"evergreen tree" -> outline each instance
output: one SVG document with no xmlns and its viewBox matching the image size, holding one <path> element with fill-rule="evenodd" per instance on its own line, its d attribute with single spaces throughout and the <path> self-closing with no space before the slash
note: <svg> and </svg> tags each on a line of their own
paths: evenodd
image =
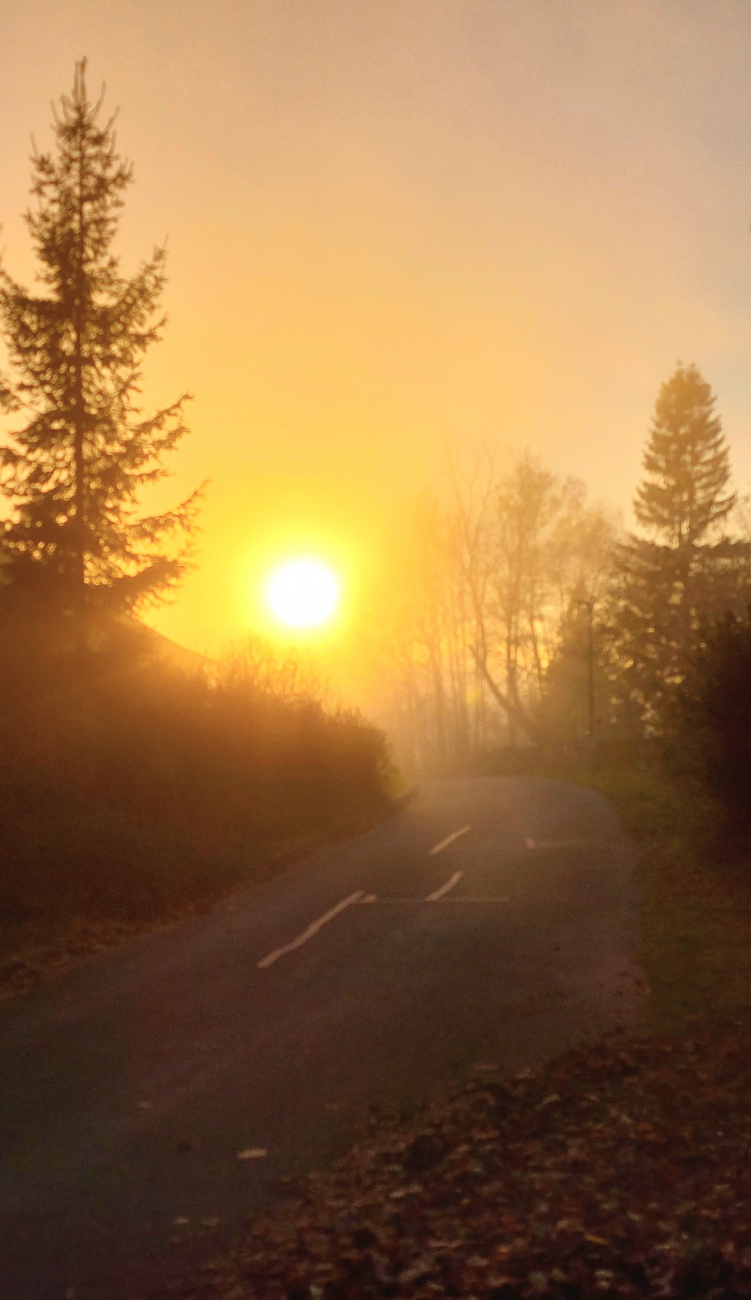
<svg viewBox="0 0 751 1300">
<path fill-rule="evenodd" d="M 618 692 L 638 701 L 642 717 L 655 713 L 666 690 L 681 681 L 703 622 L 728 610 L 741 610 L 749 596 L 749 542 L 728 531 L 738 496 L 732 491 L 729 455 L 711 389 L 695 366 L 678 365 L 674 374 L 661 388 L 643 461 L 644 477 L 636 492 L 634 511 L 643 533 L 633 534 L 618 548 L 611 633 Z"/>
<path fill-rule="evenodd" d="M 40 266 L 41 293 L 29 292 L 0 267 L 0 321 L 12 368 L 10 380 L 0 386 L 4 407 L 21 415 L 0 451 L 0 487 L 11 509 L 0 537 L 11 588 L 33 586 L 61 610 L 81 613 L 85 610 L 127 611 L 157 597 L 178 580 L 185 567 L 187 539 L 195 525 L 198 492 L 167 513 L 139 517 L 137 502 L 141 490 L 166 475 L 162 460 L 186 432 L 182 413 L 187 396 L 149 416 L 139 406 L 142 356 L 158 338 L 165 319 L 154 319 L 165 278 L 165 247 L 158 247 L 132 278 L 124 278 L 112 247 L 133 168 L 117 154 L 112 118 L 101 122 L 102 99 L 89 101 L 83 59 L 76 67 L 73 89 L 54 114 L 55 153 L 33 153 L 32 195 L 36 202 L 25 215 Z"/>
<path fill-rule="evenodd" d="M 675 373 L 659 390 L 650 437 L 643 458 L 645 477 L 637 490 L 634 509 L 637 520 L 646 530 L 675 550 L 688 549 L 702 542 L 732 510 L 737 500 L 736 494 L 729 490 L 731 477 L 729 456 L 720 421 L 714 410 L 716 399 L 695 365 L 685 367 L 679 363 Z"/>
</svg>

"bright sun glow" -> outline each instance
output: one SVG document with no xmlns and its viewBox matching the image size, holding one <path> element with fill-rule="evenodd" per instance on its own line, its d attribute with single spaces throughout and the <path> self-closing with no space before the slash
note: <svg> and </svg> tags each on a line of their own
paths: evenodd
<svg viewBox="0 0 751 1300">
<path fill-rule="evenodd" d="M 289 561 L 276 570 L 268 580 L 265 590 L 267 604 L 276 620 L 288 627 L 296 629 L 308 629 L 320 626 L 330 620 L 337 608 L 340 598 L 340 586 L 338 578 L 328 566 L 315 559 L 302 558 Z"/>
</svg>

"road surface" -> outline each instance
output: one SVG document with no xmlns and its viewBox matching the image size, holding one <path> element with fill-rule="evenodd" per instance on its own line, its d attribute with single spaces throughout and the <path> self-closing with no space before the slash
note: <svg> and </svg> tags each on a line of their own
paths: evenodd
<svg viewBox="0 0 751 1300">
<path fill-rule="evenodd" d="M 633 1022 L 640 1012 L 639 972 L 634 961 L 637 903 L 633 852 L 607 802 L 591 790 L 551 780 L 519 777 L 450 780 L 427 784 L 399 816 L 354 840 L 321 852 L 271 881 L 223 901 L 211 914 L 145 935 L 0 1008 L 0 1290 L 10 1300 L 132 1300 L 230 1240 L 252 1212 L 270 1202 L 274 1179 L 301 1171 L 346 1146 L 352 1120 L 369 1105 L 415 1101 L 479 1063 L 500 1062 L 509 1073 L 534 1064 L 578 1041 Z"/>
</svg>

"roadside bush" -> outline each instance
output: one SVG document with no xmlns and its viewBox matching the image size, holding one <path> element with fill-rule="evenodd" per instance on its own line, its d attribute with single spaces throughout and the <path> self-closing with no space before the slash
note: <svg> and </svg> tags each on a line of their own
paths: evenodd
<svg viewBox="0 0 751 1300">
<path fill-rule="evenodd" d="M 390 804 L 391 769 L 384 736 L 356 713 L 329 708 L 288 664 L 276 682 L 269 663 L 261 674 L 246 653 L 247 665 L 185 673 L 154 654 L 152 642 L 130 626 L 110 631 L 98 648 L 75 653 L 36 641 L 0 635 L 0 920 L 54 910 L 69 913 L 79 911 L 136 918 L 212 897 L 236 881 L 266 874 L 286 846 L 311 842 L 382 813 Z"/>
<path fill-rule="evenodd" d="M 669 769 L 700 794 L 706 791 L 716 803 L 719 816 L 718 829 L 730 849 L 746 848 L 751 840 L 751 609 L 743 618 L 729 614 L 704 631 L 701 648 L 694 653 L 684 680 L 675 690 L 666 710 L 663 751 Z"/>
</svg>

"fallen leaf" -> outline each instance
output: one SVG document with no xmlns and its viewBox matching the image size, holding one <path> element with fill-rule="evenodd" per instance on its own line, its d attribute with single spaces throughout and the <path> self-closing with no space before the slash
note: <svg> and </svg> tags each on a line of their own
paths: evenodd
<svg viewBox="0 0 751 1300">
<path fill-rule="evenodd" d="M 237 1152 L 237 1158 L 241 1160 L 247 1160 L 263 1158 L 268 1155 L 267 1149 L 261 1148 L 247 1148 Z"/>
<path fill-rule="evenodd" d="M 638 1039 L 574 1049 L 547 1066 L 498 1083 L 486 1076 L 439 1097 L 426 1109 L 387 1107 L 364 1116 L 358 1142 L 333 1168 L 295 1179 L 294 1195 L 252 1226 L 244 1242 L 191 1285 L 159 1294 L 163 1300 L 242 1300 L 322 1300 L 399 1294 L 402 1300 L 444 1300 L 453 1295 L 498 1300 L 570 1295 L 589 1300 L 617 1293 L 619 1300 L 641 1300 L 648 1295 L 725 1295 L 746 1293 L 751 1170 L 747 1157 L 751 1135 L 747 1098 L 751 1084 L 751 1033 L 729 1039 L 686 1042 Z M 425 1171 L 424 1182 L 406 1183 L 405 1174 Z"/>
</svg>

